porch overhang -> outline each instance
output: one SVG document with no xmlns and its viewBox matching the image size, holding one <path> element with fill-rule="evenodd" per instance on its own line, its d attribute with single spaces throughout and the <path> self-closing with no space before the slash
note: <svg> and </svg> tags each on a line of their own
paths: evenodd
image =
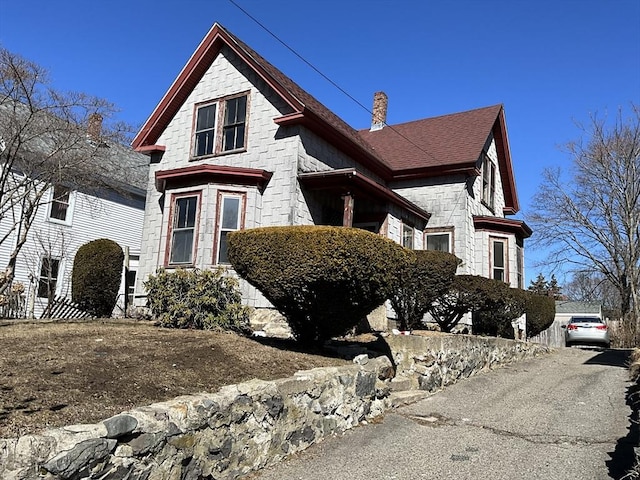
<svg viewBox="0 0 640 480">
<path fill-rule="evenodd" d="M 160 170 L 155 173 L 155 183 L 156 189 L 160 192 L 164 192 L 168 186 L 183 186 L 207 183 L 236 184 L 240 185 L 255 186 L 263 191 L 274 173 L 261 169 L 243 168 L 204 164 L 168 170 Z"/>
<path fill-rule="evenodd" d="M 303 186 L 311 190 L 324 190 L 333 191 L 345 195 L 353 195 L 376 199 L 391 203 L 412 214 L 425 222 L 428 222 L 431 214 L 391 190 L 387 187 L 376 182 L 353 168 L 342 169 L 298 174 L 298 180 Z"/>
<path fill-rule="evenodd" d="M 498 232 L 509 233 L 514 234 L 521 239 L 529 238 L 533 233 L 531 229 L 524 221 L 488 216 L 473 216 L 474 228 L 477 230 L 488 230 Z"/>
</svg>

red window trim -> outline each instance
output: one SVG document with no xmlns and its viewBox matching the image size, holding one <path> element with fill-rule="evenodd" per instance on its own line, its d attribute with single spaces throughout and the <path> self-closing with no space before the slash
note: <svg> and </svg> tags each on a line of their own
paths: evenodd
<svg viewBox="0 0 640 480">
<path fill-rule="evenodd" d="M 168 268 L 185 267 L 193 267 L 196 265 L 196 261 L 198 249 L 198 242 L 200 219 L 202 204 L 202 190 L 193 191 L 176 193 L 171 194 L 169 212 L 165 250 L 164 266 Z M 188 264 L 186 263 L 170 263 L 173 227 L 174 212 L 176 199 L 185 197 L 197 197 L 197 203 L 198 201 L 194 230 L 194 240 L 192 248 L 192 262 Z"/>
</svg>

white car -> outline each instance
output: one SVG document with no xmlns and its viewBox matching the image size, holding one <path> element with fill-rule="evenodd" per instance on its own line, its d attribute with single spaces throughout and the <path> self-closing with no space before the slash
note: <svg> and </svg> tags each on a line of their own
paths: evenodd
<svg viewBox="0 0 640 480">
<path fill-rule="evenodd" d="M 577 344 L 588 345 L 594 345 L 603 346 L 608 349 L 610 345 L 610 340 L 608 328 L 602 319 L 594 316 L 573 316 L 570 321 L 566 326 L 562 326 L 565 330 L 565 343 L 567 347 Z"/>
</svg>

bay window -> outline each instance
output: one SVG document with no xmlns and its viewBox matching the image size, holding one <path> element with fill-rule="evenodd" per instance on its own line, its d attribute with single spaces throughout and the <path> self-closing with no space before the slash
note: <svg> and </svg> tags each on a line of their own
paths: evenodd
<svg viewBox="0 0 640 480">
<path fill-rule="evenodd" d="M 199 195 L 186 195 L 184 196 L 175 196 L 173 200 L 172 211 L 172 221 L 171 225 L 169 263 L 172 264 L 193 264 L 195 242 Z"/>
</svg>

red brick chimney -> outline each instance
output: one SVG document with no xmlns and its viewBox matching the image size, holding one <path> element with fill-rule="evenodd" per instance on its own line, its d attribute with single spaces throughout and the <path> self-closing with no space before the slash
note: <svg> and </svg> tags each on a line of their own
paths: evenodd
<svg viewBox="0 0 640 480">
<path fill-rule="evenodd" d="M 374 94 L 372 118 L 371 131 L 379 130 L 383 128 L 386 123 L 387 108 L 388 102 L 388 97 L 384 92 L 380 91 Z"/>
<path fill-rule="evenodd" d="M 101 134 L 103 117 L 98 113 L 94 113 L 89 116 L 89 118 L 87 130 L 87 134 L 90 140 L 99 141 Z"/>
</svg>

